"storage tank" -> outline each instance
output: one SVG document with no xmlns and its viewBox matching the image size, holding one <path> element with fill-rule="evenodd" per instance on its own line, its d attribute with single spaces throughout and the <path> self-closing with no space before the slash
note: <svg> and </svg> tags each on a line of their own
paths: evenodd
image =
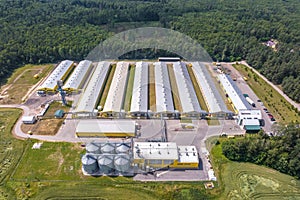
<svg viewBox="0 0 300 200">
<path fill-rule="evenodd" d="M 107 153 L 108 154 L 114 154 L 115 152 L 115 145 L 111 143 L 107 142 L 107 143 L 102 144 L 101 151 L 103 154 Z"/>
<path fill-rule="evenodd" d="M 130 156 L 127 154 L 117 154 L 114 159 L 114 165 L 116 170 L 122 173 L 127 172 L 128 172 L 128 171 L 130 167 L 131 162 L 130 161 Z"/>
<path fill-rule="evenodd" d="M 98 166 L 97 159 L 96 157 L 88 154 L 85 154 L 81 159 L 81 160 L 84 170 L 85 171 L 89 174 L 91 174 L 95 173 L 99 170 Z"/>
<path fill-rule="evenodd" d="M 88 143 L 86 146 L 86 149 L 87 153 L 98 154 L 102 153 L 100 151 L 100 144 L 94 142 L 90 142 L 92 143 Z"/>
<path fill-rule="evenodd" d="M 100 172 L 106 174 L 110 174 L 114 169 L 114 155 L 105 154 L 101 154 L 98 158 L 98 165 L 100 169 Z"/>
<path fill-rule="evenodd" d="M 130 145 L 127 143 L 118 143 L 120 144 L 116 144 L 116 152 L 117 154 L 124 153 L 128 153 L 130 149 Z"/>
</svg>

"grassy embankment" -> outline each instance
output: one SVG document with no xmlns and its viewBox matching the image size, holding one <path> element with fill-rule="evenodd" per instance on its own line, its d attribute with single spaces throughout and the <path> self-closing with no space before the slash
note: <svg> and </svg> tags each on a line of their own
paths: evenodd
<svg viewBox="0 0 300 200">
<path fill-rule="evenodd" d="M 149 98 L 148 104 L 148 108 L 153 112 L 157 111 L 156 110 L 156 101 L 155 84 L 155 72 L 153 63 L 150 63 L 149 66 L 149 80 L 148 91 L 149 89 L 148 96 L 148 100 Z"/>
<path fill-rule="evenodd" d="M 114 74 L 114 73 L 116 69 L 116 64 L 111 64 L 108 74 L 106 82 L 104 82 L 105 86 L 101 95 L 100 101 L 98 106 L 101 106 L 103 108 L 109 91 L 110 87 Z"/>
<path fill-rule="evenodd" d="M 125 87 L 125 91 L 124 95 L 125 95 L 123 110 L 124 108 L 125 112 L 129 112 L 130 110 L 131 105 L 131 101 L 133 90 L 134 79 L 135 73 L 135 64 L 130 64 L 129 69 L 128 76 L 130 76 L 126 79 L 128 80 L 127 83 L 127 87 Z"/>
<path fill-rule="evenodd" d="M 262 166 L 254 165 L 256 164 L 246 163 L 234 162 L 227 159 L 222 153 L 221 143 L 220 145 L 213 146 L 211 150 L 212 163 L 214 167 L 215 172 L 218 178 L 219 189 L 218 187 L 215 191 L 215 194 L 218 195 L 217 199 L 300 199 L 300 181 L 295 179 L 292 177 L 281 173 L 275 170 Z M 214 143 L 218 140 L 222 143 L 225 139 L 218 138 L 210 138 L 207 143 Z"/>
<path fill-rule="evenodd" d="M 169 77 L 171 87 L 170 90 L 171 88 L 172 98 L 173 96 L 174 109 L 180 111 L 178 112 L 182 112 L 182 106 L 180 100 L 178 89 L 178 87 L 176 82 L 175 73 L 174 75 L 173 65 L 171 64 L 167 64 L 167 66 Z"/>
<path fill-rule="evenodd" d="M 244 65 L 238 64 L 234 64 L 233 66 L 244 76 L 248 79 L 247 83 L 259 98 L 263 101 L 265 106 L 274 116 L 277 121 L 286 124 L 291 122 L 300 121 L 300 111 L 298 114 L 296 109 L 290 104 L 273 88 L 254 72 Z"/>
<path fill-rule="evenodd" d="M 7 104 L 17 104 L 22 102 L 22 98 L 25 96 L 29 89 L 49 73 L 53 68 L 53 64 L 47 64 L 45 65 L 26 65 L 23 67 L 16 69 L 11 77 L 8 79 L 7 84 L 2 87 L 2 89 L 7 89 L 5 95 L 9 96 L 0 101 L 2 102 L 0 103 Z M 34 78 L 34 74 L 38 74 L 38 78 Z"/>
</svg>

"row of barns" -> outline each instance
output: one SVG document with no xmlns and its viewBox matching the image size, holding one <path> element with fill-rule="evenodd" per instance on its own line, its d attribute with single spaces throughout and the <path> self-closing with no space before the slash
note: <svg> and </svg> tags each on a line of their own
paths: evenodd
<svg viewBox="0 0 300 200">
<path fill-rule="evenodd" d="M 241 91 L 237 86 L 236 84 L 229 75 L 225 74 L 218 74 L 218 79 L 226 95 L 234 110 L 237 115 L 237 123 L 241 128 L 246 130 L 247 131 L 259 131 L 261 127 L 261 123 L 262 117 L 261 111 L 257 109 L 253 109 L 252 105 L 250 105 Z"/>
<path fill-rule="evenodd" d="M 216 117 L 227 117 L 234 114 L 228 110 L 210 74 L 204 64 L 200 62 L 194 62 L 187 64 L 184 62 L 157 62 L 151 63 L 142 61 L 134 63 L 134 68 L 131 67 L 132 63 L 126 62 L 117 62 L 114 72 L 112 72 L 112 63 L 105 61 L 94 64 L 90 61 L 84 60 L 77 65 L 72 61 L 66 60 L 60 63 L 40 86 L 37 90 L 47 93 L 55 93 L 57 90 L 57 81 L 60 80 L 64 83 L 62 89 L 68 93 L 80 93 L 80 98 L 76 103 L 76 107 L 74 113 L 76 117 L 96 117 L 100 111 L 103 116 L 117 118 L 134 117 L 154 117 L 173 118 L 186 117 L 199 119 L 209 115 Z M 125 97 L 128 92 L 127 87 L 130 75 L 133 76 L 132 94 L 129 109 L 125 111 L 124 106 Z M 150 107 L 150 63 L 153 67 L 154 77 L 154 87 L 155 105 Z M 192 73 L 201 92 L 201 96 L 206 104 L 206 109 L 201 108 L 198 97 L 191 79 L 191 73 Z M 112 79 L 107 93 L 106 100 L 103 106 L 99 106 L 99 102 L 108 81 L 109 73 L 113 73 Z M 179 102 L 179 109 L 175 109 L 175 97 Z M 174 82 L 178 92 L 174 93 Z M 171 83 L 170 77 L 174 77 L 173 85 Z M 170 76 L 170 69 L 173 71 L 174 76 Z M 188 67 L 193 70 L 189 74 Z M 170 63 L 173 66 L 168 69 Z M 134 69 L 134 73 L 129 72 Z"/>
</svg>

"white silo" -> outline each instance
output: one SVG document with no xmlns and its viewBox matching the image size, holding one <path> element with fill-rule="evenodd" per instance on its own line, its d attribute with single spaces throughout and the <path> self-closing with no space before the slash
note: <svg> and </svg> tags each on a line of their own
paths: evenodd
<svg viewBox="0 0 300 200">
<path fill-rule="evenodd" d="M 104 174 L 110 174 L 114 169 L 114 155 L 106 154 L 101 154 L 98 158 L 98 165 L 100 169 L 100 172 Z"/>
<path fill-rule="evenodd" d="M 92 143 L 88 143 L 86 146 L 86 149 L 87 153 L 95 154 L 99 154 L 101 153 L 100 150 L 100 144 L 94 142 L 90 142 Z"/>
<path fill-rule="evenodd" d="M 83 167 L 84 171 L 88 173 L 89 174 L 93 174 L 97 172 L 98 172 L 99 168 L 98 167 L 97 158 L 91 155 L 87 154 L 85 154 L 81 159 L 81 160 Z"/>
<path fill-rule="evenodd" d="M 101 152 L 104 154 L 114 154 L 115 152 L 115 144 L 107 142 L 103 144 L 102 144 L 101 148 Z"/>
<path fill-rule="evenodd" d="M 127 154 L 117 154 L 114 159 L 114 165 L 116 170 L 122 173 L 126 172 L 125 173 L 129 171 L 131 162 L 130 160 L 130 156 Z"/>
<path fill-rule="evenodd" d="M 116 152 L 117 154 L 124 153 L 126 154 L 127 153 L 130 151 L 130 144 L 128 143 L 120 143 L 116 144 Z"/>
</svg>

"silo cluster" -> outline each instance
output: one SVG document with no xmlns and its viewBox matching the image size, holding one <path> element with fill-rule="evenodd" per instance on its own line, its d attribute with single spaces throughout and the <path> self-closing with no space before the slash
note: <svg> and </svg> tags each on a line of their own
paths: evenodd
<svg viewBox="0 0 300 200">
<path fill-rule="evenodd" d="M 132 158 L 131 143 L 112 143 L 108 142 L 104 143 L 95 142 L 91 142 L 86 145 L 86 154 L 82 156 L 82 167 L 83 171 L 87 174 L 94 175 L 124 175 L 129 174 L 132 170 L 131 163 L 132 165 Z"/>
</svg>

